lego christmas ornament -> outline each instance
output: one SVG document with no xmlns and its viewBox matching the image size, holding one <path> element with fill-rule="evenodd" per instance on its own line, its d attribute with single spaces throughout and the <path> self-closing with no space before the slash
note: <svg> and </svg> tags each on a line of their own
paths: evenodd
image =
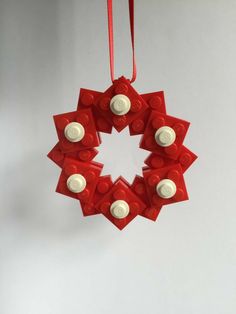
<svg viewBox="0 0 236 314">
<path fill-rule="evenodd" d="M 112 0 L 107 0 L 110 62 L 110 68 L 112 84 L 108 89 L 103 92 L 94 91 L 89 89 L 81 89 L 77 109 L 74 111 L 53 116 L 58 137 L 58 142 L 49 153 L 48 157 L 62 169 L 57 186 L 56 191 L 79 201 L 83 212 L 83 216 L 102 214 L 121 230 L 138 215 L 155 221 L 163 205 L 187 200 L 188 196 L 183 174 L 198 157 L 183 145 L 184 140 L 189 127 L 189 122 L 166 114 L 164 95 L 162 91 L 140 94 L 131 85 L 136 77 L 136 67 L 134 53 L 134 0 L 129 0 L 130 25 L 133 56 L 133 74 L 130 80 L 124 77 L 114 80 L 114 55 L 112 9 Z M 143 176 L 136 176 L 131 186 L 122 176 L 113 182 L 110 175 L 106 176 L 102 175 L 103 164 L 93 161 L 98 152 L 95 148 L 100 145 L 100 132 L 111 133 L 114 127 L 119 133 L 128 126 L 131 137 L 142 134 L 140 148 L 150 151 L 150 155 L 145 161 L 146 165 L 143 169 Z"/>
</svg>

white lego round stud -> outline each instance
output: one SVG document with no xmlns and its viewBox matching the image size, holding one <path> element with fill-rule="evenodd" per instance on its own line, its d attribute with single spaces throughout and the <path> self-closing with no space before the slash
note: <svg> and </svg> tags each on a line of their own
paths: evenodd
<svg viewBox="0 0 236 314">
<path fill-rule="evenodd" d="M 85 135 L 85 131 L 83 125 L 77 122 L 71 122 L 65 127 L 64 132 L 66 138 L 71 142 L 78 142 L 83 139 L 84 135 Z"/>
<path fill-rule="evenodd" d="M 118 94 L 111 99 L 110 104 L 110 108 L 112 112 L 116 115 L 123 115 L 129 112 L 131 105 L 130 99 L 125 95 L 121 94 Z"/>
<path fill-rule="evenodd" d="M 78 174 L 72 174 L 67 180 L 67 186 L 70 191 L 74 193 L 79 193 L 83 191 L 85 189 L 86 185 L 86 181 L 84 177 L 82 175 Z"/>
<path fill-rule="evenodd" d="M 129 207 L 128 203 L 122 200 L 118 200 L 114 202 L 113 202 L 110 207 L 110 211 L 113 217 L 120 219 L 124 218 L 128 216 L 130 210 Z"/>
<path fill-rule="evenodd" d="M 174 130 L 170 127 L 166 126 L 163 126 L 158 129 L 155 134 L 155 139 L 158 145 L 162 146 L 163 147 L 167 147 L 173 144 L 176 138 L 176 134 Z"/>
<path fill-rule="evenodd" d="M 167 199 L 171 198 L 175 195 L 176 191 L 176 186 L 174 182 L 172 180 L 168 179 L 163 179 L 157 184 L 156 189 L 157 194 L 162 198 Z"/>
</svg>

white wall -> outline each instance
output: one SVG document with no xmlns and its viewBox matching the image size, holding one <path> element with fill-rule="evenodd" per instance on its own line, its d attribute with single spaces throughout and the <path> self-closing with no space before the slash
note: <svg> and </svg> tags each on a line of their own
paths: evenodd
<svg viewBox="0 0 236 314">
<path fill-rule="evenodd" d="M 156 224 L 139 217 L 121 232 L 101 216 L 83 218 L 77 202 L 54 192 L 59 171 L 45 156 L 57 139 L 51 115 L 75 109 L 80 86 L 104 91 L 110 85 L 108 62 L 107 39 L 106 1 L 52 0 L 0 0 L 0 140 L 1 144 L 0 183 L 0 314 L 111 314 L 157 314 L 234 314 L 236 310 L 236 230 L 235 182 L 236 172 L 235 160 L 236 70 L 236 2 L 232 0 L 170 0 L 146 1 L 136 0 L 136 42 L 138 77 L 134 87 L 141 92 L 165 90 L 168 113 L 193 122 L 185 143 L 199 155 L 199 159 L 185 176 L 191 201 L 172 205 L 163 209 Z M 130 52 L 128 26 L 127 2 L 116 0 L 116 75 L 130 74 Z M 127 146 L 132 144 L 127 136 Z"/>
</svg>

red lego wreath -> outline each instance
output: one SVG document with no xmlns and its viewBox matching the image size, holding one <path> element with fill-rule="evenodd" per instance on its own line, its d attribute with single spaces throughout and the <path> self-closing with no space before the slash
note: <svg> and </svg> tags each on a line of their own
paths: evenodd
<svg viewBox="0 0 236 314">
<path fill-rule="evenodd" d="M 121 230 L 138 215 L 155 221 L 163 205 L 186 200 L 188 199 L 183 174 L 198 157 L 182 144 L 189 126 L 189 122 L 167 115 L 163 92 L 156 92 L 139 95 L 126 78 L 122 77 L 115 81 L 104 93 L 85 89 L 81 89 L 78 103 L 78 107 L 76 111 L 54 116 L 54 120 L 59 140 L 55 147 L 49 152 L 48 157 L 62 169 L 56 191 L 79 200 L 84 216 L 102 214 Z M 136 176 L 131 186 L 122 176 L 113 183 L 110 175 L 105 176 L 101 175 L 103 164 L 92 161 L 98 152 L 95 148 L 101 143 L 99 132 L 111 133 L 113 127 L 119 132 L 129 125 L 130 136 L 143 134 L 139 148 L 152 152 L 145 161 L 146 165 L 143 169 L 143 176 Z"/>
</svg>

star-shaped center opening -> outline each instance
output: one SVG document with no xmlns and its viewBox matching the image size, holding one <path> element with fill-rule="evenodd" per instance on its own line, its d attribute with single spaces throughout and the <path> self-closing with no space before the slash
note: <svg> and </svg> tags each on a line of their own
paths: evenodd
<svg viewBox="0 0 236 314">
<path fill-rule="evenodd" d="M 139 144 L 141 136 L 130 136 L 127 127 L 122 132 L 118 133 L 114 128 L 112 134 L 106 134 L 104 133 L 100 134 L 102 141 L 101 145 L 97 148 L 99 152 L 95 159 L 95 160 L 104 164 L 102 175 L 106 175 L 110 174 L 115 181 L 119 176 L 123 176 L 131 184 L 136 174 L 137 175 L 142 175 L 142 167 L 145 166 L 144 161 L 149 154 L 149 152 L 139 148 Z"/>
</svg>

